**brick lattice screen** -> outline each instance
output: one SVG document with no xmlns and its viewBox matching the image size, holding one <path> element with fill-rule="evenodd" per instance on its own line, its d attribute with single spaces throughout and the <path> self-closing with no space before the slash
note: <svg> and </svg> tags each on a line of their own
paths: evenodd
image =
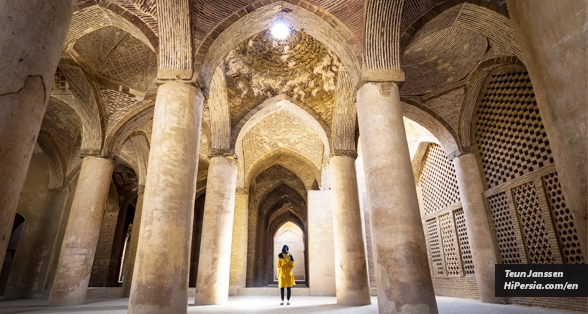
<svg viewBox="0 0 588 314">
<path fill-rule="evenodd" d="M 566 206 L 563 196 L 561 186 L 558 179 L 557 172 L 552 172 L 542 178 L 548 201 L 549 206 L 554 219 L 554 224 L 557 231 L 563 255 L 564 261 L 567 264 L 579 264 L 584 263 L 584 259 L 581 253 L 580 246 L 576 229 L 573 223 L 573 218 L 571 212 Z"/>
<path fill-rule="evenodd" d="M 473 275 L 475 274 L 471 251 L 465 222 L 465 218 L 463 209 L 459 209 L 454 211 L 454 216 L 457 232 L 459 243 L 461 250 L 463 264 L 464 270 L 466 275 Z"/>
<path fill-rule="evenodd" d="M 427 237 L 429 240 L 429 246 L 430 256 L 432 264 L 432 269 L 433 273 L 437 276 L 443 276 L 445 272 L 444 269 L 444 263 L 443 259 L 441 243 L 439 233 L 439 229 L 437 219 L 431 219 L 426 222 Z"/>
<path fill-rule="evenodd" d="M 490 207 L 493 219 L 501 257 L 502 257 L 502 263 L 509 264 L 516 264 L 521 263 L 521 260 L 514 228 L 506 198 L 505 193 L 500 193 L 489 198 Z"/>
<path fill-rule="evenodd" d="M 460 200 L 456 176 L 453 164 L 450 161 L 441 147 L 435 144 L 431 144 L 428 149 L 424 157 L 425 163 L 421 172 L 421 185 L 423 196 L 425 214 L 430 214 L 442 209 L 459 201 Z"/>
<path fill-rule="evenodd" d="M 462 276 L 463 272 L 460 255 L 460 251 L 458 245 L 454 221 L 453 220 L 453 216 L 450 212 L 445 214 L 441 215 L 440 214 L 439 219 L 441 227 L 441 235 L 446 264 L 447 276 Z"/>
<path fill-rule="evenodd" d="M 489 82 L 477 113 L 476 136 L 488 185 L 491 188 L 539 169 L 553 163 L 553 157 L 539 113 L 528 73 L 524 71 L 511 71 L 492 75 Z"/>
<path fill-rule="evenodd" d="M 534 187 L 533 182 L 529 182 L 513 189 L 514 197 L 521 225 L 525 235 L 525 241 L 529 262 L 533 264 L 551 264 L 556 263 L 548 237 L 544 220 L 541 214 L 538 197 Z"/>
</svg>

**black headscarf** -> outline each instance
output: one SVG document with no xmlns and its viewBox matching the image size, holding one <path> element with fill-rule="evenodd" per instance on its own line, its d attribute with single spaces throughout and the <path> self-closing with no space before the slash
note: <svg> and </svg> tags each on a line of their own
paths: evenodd
<svg viewBox="0 0 588 314">
<path fill-rule="evenodd" d="M 289 253 L 289 249 L 288 245 L 284 245 L 282 249 L 282 253 L 281 253 L 277 256 L 282 259 L 284 258 L 284 254 L 288 254 Z M 292 254 L 290 254 L 290 259 L 293 263 L 294 262 L 294 258 Z"/>
</svg>

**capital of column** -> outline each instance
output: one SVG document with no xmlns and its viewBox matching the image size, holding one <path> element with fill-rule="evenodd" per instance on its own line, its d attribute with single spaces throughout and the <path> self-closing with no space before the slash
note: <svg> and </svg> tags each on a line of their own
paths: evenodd
<svg viewBox="0 0 588 314">
<path fill-rule="evenodd" d="M 109 160 L 113 162 L 116 160 L 117 156 L 111 155 L 105 155 L 101 149 L 87 149 L 85 150 L 81 150 L 79 154 L 79 156 L 83 159 L 87 157 L 89 157 L 105 159 Z"/>
<path fill-rule="evenodd" d="M 358 157 L 357 152 L 356 150 L 334 150 L 330 157 L 331 158 L 338 156 L 344 156 L 349 157 L 353 159 L 355 159 Z"/>
<path fill-rule="evenodd" d="M 234 150 L 231 148 L 220 148 L 212 147 L 211 150 L 211 154 L 208 156 L 234 156 Z"/>
<path fill-rule="evenodd" d="M 370 82 L 374 83 L 383 82 L 392 82 L 398 84 L 402 84 L 405 80 L 405 75 L 403 71 L 399 69 L 377 69 L 361 68 L 361 74 L 362 84 Z"/>
<path fill-rule="evenodd" d="M 461 149 L 457 149 L 449 154 L 448 154 L 447 158 L 451 161 L 455 158 L 466 155 L 473 154 L 470 147 L 462 147 Z"/>
<path fill-rule="evenodd" d="M 85 150 L 80 150 L 79 155 L 81 157 L 92 156 L 96 157 L 100 157 L 102 150 L 100 149 L 83 149 Z"/>
<path fill-rule="evenodd" d="M 223 157 L 223 158 L 236 160 L 238 158 L 233 154 L 228 153 L 226 154 L 216 154 L 212 153 L 214 154 L 209 154 L 207 157 L 210 159 L 218 157 Z"/>
<path fill-rule="evenodd" d="M 91 154 L 93 155 L 89 155 L 79 156 L 82 158 L 82 162 L 87 159 L 92 159 L 103 160 L 108 162 L 114 164 L 115 160 L 116 159 L 108 156 L 98 155 Z"/>
<path fill-rule="evenodd" d="M 200 91 L 204 90 L 203 89 L 197 80 L 195 75 L 188 76 L 188 78 L 184 78 L 186 74 L 182 75 L 179 75 L 179 74 L 172 78 L 168 78 L 166 75 L 160 76 L 158 71 L 158 77 L 156 80 L 156 85 L 159 86 L 171 83 L 177 83 L 189 85 L 193 87 L 194 87 Z"/>
</svg>

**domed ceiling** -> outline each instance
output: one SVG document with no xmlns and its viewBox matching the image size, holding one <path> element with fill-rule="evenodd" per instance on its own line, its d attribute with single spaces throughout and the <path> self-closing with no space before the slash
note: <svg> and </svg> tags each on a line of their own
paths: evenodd
<svg viewBox="0 0 588 314">
<path fill-rule="evenodd" d="M 469 74 L 483 57 L 489 48 L 488 41 L 486 37 L 464 28 L 455 25 L 462 6 L 456 6 L 438 15 L 420 29 L 405 50 L 402 59 L 402 68 L 406 76 L 406 80 L 402 87 L 403 95 L 421 95 L 445 89 L 462 80 Z"/>
<path fill-rule="evenodd" d="M 152 92 L 156 91 L 155 81 L 157 73 L 157 63 L 156 54 L 146 45 L 138 39 L 126 32 L 114 26 L 110 26 L 97 30 L 86 35 L 77 40 L 72 49 L 78 54 L 79 61 L 85 62 L 94 73 L 108 80 L 135 90 L 143 92 Z"/>
<path fill-rule="evenodd" d="M 339 58 L 327 47 L 302 30 L 293 30 L 291 36 L 283 40 L 274 39 L 268 29 L 253 36 L 248 40 L 240 44 L 228 54 L 224 60 L 231 108 L 231 124 L 235 125 L 246 113 L 266 99 L 280 94 L 284 94 L 303 103 L 314 110 L 330 126 L 334 102 L 337 76 L 341 65 Z"/>
</svg>

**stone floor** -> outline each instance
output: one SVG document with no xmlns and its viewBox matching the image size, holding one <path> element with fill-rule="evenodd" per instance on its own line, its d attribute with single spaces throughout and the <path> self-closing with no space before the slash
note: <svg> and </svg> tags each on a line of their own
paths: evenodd
<svg viewBox="0 0 588 314">
<path fill-rule="evenodd" d="M 188 313 L 280 313 L 276 310 L 287 308 L 287 313 L 301 314 L 322 313 L 377 313 L 376 297 L 372 297 L 372 305 L 359 307 L 337 306 L 335 297 L 318 297 L 300 296 L 292 297 L 290 306 L 279 306 L 279 297 L 265 296 L 240 296 L 229 298 L 228 304 L 220 306 L 202 306 L 188 305 Z M 40 299 L 32 300 L 0 301 L 0 313 L 75 313 L 94 314 L 127 313 L 128 298 L 120 298 L 118 299 L 88 299 L 87 304 L 63 308 L 50 308 L 46 307 L 47 300 Z M 439 313 L 444 314 L 533 314 L 578 314 L 579 312 L 513 305 L 491 304 L 483 304 L 476 300 L 445 297 L 437 297 Z M 194 302 L 192 297 L 189 302 Z"/>
</svg>

